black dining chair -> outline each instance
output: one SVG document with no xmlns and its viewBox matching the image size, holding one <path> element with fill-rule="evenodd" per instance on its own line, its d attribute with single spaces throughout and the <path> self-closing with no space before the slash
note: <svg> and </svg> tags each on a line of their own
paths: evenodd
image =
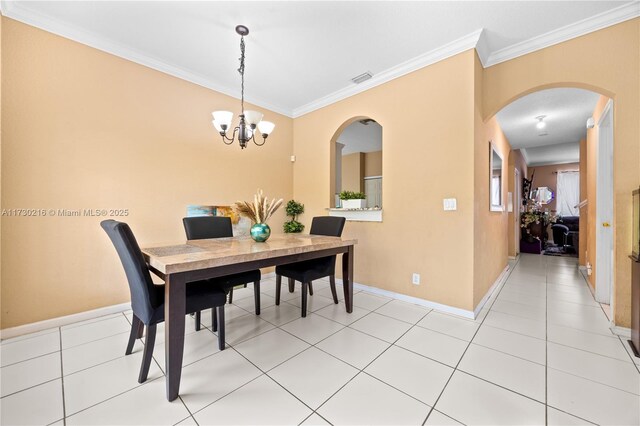
<svg viewBox="0 0 640 426">
<path fill-rule="evenodd" d="M 147 379 L 154 348 L 157 324 L 164 321 L 164 285 L 157 285 L 153 283 L 148 266 L 145 261 L 138 244 L 129 226 L 125 223 L 112 220 L 105 220 L 100 224 L 111 240 L 118 254 L 124 268 L 128 281 L 131 297 L 131 305 L 133 312 L 133 320 L 125 355 L 131 354 L 136 339 L 142 337 L 144 325 L 147 329 L 146 338 L 141 369 L 139 375 L 138 382 L 143 383 Z M 225 332 L 224 307 L 226 300 L 226 293 L 220 285 L 206 281 L 199 281 L 186 284 L 186 298 L 185 315 L 210 308 L 217 310 L 217 319 L 213 328 L 219 328 L 218 335 L 218 343 L 220 351 L 224 349 Z"/>
<path fill-rule="evenodd" d="M 200 216 L 198 217 L 187 217 L 183 218 L 183 222 L 186 234 L 188 240 L 210 239 L 217 238 L 232 237 L 233 235 L 231 219 L 229 217 L 213 216 Z M 215 279 L 216 282 L 221 283 L 222 287 L 229 293 L 229 303 L 233 302 L 233 287 L 240 285 L 248 286 L 247 283 L 254 282 L 254 295 L 255 311 L 256 315 L 260 315 L 260 286 L 261 274 L 260 270 L 251 270 L 251 271 L 239 273 L 221 277 Z M 195 316 L 196 324 L 196 330 L 200 330 L 200 322 L 201 316 L 200 312 L 196 312 Z M 215 317 L 212 310 L 212 318 L 216 318 Z"/>
<path fill-rule="evenodd" d="M 336 255 L 283 265 L 276 267 L 276 305 L 280 304 L 281 281 L 283 276 L 289 278 L 289 291 L 293 293 L 295 281 L 302 282 L 302 297 L 301 316 L 306 318 L 307 308 L 307 293 L 313 295 L 312 281 L 320 279 L 328 276 L 330 281 L 330 286 L 334 303 L 338 303 L 335 281 L 335 271 Z M 336 217 L 322 216 L 324 217 L 313 217 L 310 233 L 312 235 L 318 235 L 340 237 L 344 228 L 346 219 L 343 217 Z"/>
</svg>

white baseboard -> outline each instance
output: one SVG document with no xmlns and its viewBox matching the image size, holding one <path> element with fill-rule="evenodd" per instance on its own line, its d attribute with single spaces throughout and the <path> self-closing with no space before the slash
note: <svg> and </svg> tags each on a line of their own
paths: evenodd
<svg viewBox="0 0 640 426">
<path fill-rule="evenodd" d="M 610 329 L 614 334 L 619 336 L 623 338 L 630 339 L 631 337 L 631 332 L 630 328 L 627 328 L 613 325 L 613 322 L 610 327 Z"/>
<path fill-rule="evenodd" d="M 477 318 L 480 312 L 484 306 L 496 290 L 505 282 L 509 275 L 509 271 L 511 270 L 510 266 L 507 264 L 501 273 L 486 293 L 482 299 L 478 304 L 474 310 L 473 315 L 473 319 Z"/>
<path fill-rule="evenodd" d="M 22 335 L 36 332 L 58 327 L 115 313 L 127 311 L 131 308 L 130 301 L 126 303 L 104 307 L 92 310 L 46 320 L 0 330 L 0 339 L 3 340 Z M 275 277 L 275 272 L 271 272 L 262 274 L 263 279 Z"/>
<path fill-rule="evenodd" d="M 422 306 L 442 312 L 459 316 L 469 319 L 475 319 L 484 305 L 491 295 L 505 279 L 510 266 L 507 266 L 492 286 L 474 311 L 459 308 L 424 299 L 406 295 L 354 282 L 354 289 L 364 290 L 368 292 Z M 337 283 L 342 284 L 342 279 L 336 278 Z"/>
<path fill-rule="evenodd" d="M 115 313 L 123 312 L 131 309 L 130 302 L 114 305 L 69 315 L 0 330 L 0 339 L 3 340 L 18 336 L 63 326 Z M 474 311 L 467 310 L 427 300 L 357 283 L 354 283 L 354 288 L 362 290 L 425 307 L 470 319 L 475 319 L 484 305 L 493 293 L 504 281 L 508 275 L 509 266 L 507 266 L 483 298 Z M 262 274 L 262 279 L 275 277 L 275 272 Z M 336 282 L 342 284 L 342 280 L 337 277 Z"/>
<path fill-rule="evenodd" d="M 49 319 L 37 322 L 0 330 L 0 339 L 5 339 L 58 327 L 115 313 L 123 312 L 132 308 L 130 302 L 113 305 L 69 315 Z"/>
</svg>

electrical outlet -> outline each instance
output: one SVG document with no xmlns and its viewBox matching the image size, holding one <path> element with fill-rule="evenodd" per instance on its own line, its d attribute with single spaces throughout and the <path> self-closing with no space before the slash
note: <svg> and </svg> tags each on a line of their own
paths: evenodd
<svg viewBox="0 0 640 426">
<path fill-rule="evenodd" d="M 419 285 L 420 283 L 420 274 L 416 273 L 413 273 L 412 278 L 412 283 L 415 285 Z"/>
</svg>

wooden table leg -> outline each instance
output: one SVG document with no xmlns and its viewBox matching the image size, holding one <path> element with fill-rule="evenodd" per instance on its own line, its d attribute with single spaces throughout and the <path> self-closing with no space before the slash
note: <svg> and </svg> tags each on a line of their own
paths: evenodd
<svg viewBox="0 0 640 426">
<path fill-rule="evenodd" d="M 345 301 L 346 311 L 351 314 L 353 310 L 353 270 L 354 250 L 353 246 L 349 246 L 348 251 L 343 254 L 342 259 L 342 266 L 343 284 Z"/>
<path fill-rule="evenodd" d="M 184 345 L 185 322 L 186 284 L 184 277 L 177 275 L 167 275 L 165 281 L 165 361 L 166 383 L 166 393 L 168 401 L 172 401 L 178 397 L 180 384 Z"/>
</svg>

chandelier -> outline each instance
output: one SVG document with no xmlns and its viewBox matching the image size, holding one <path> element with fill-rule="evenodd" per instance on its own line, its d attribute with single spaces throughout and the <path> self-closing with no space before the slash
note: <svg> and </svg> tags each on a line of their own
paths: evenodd
<svg viewBox="0 0 640 426">
<path fill-rule="evenodd" d="M 245 60 L 245 47 L 244 36 L 249 35 L 249 29 L 243 25 L 238 25 L 235 29 L 236 33 L 241 36 L 240 47 L 241 56 L 239 57 L 240 65 L 238 71 L 241 77 L 241 112 L 239 116 L 239 124 L 234 128 L 230 138 L 227 133 L 230 128 L 233 118 L 233 113 L 228 111 L 215 111 L 212 113 L 213 117 L 213 125 L 220 134 L 224 143 L 230 145 L 234 142 L 237 136 L 241 149 L 244 149 L 249 141 L 253 141 L 256 145 L 261 146 L 266 142 L 266 139 L 275 127 L 274 123 L 267 121 L 262 121 L 263 114 L 257 111 L 244 110 L 244 82 Z M 261 134 L 262 140 L 259 143 L 255 136 L 257 130 Z"/>
</svg>

